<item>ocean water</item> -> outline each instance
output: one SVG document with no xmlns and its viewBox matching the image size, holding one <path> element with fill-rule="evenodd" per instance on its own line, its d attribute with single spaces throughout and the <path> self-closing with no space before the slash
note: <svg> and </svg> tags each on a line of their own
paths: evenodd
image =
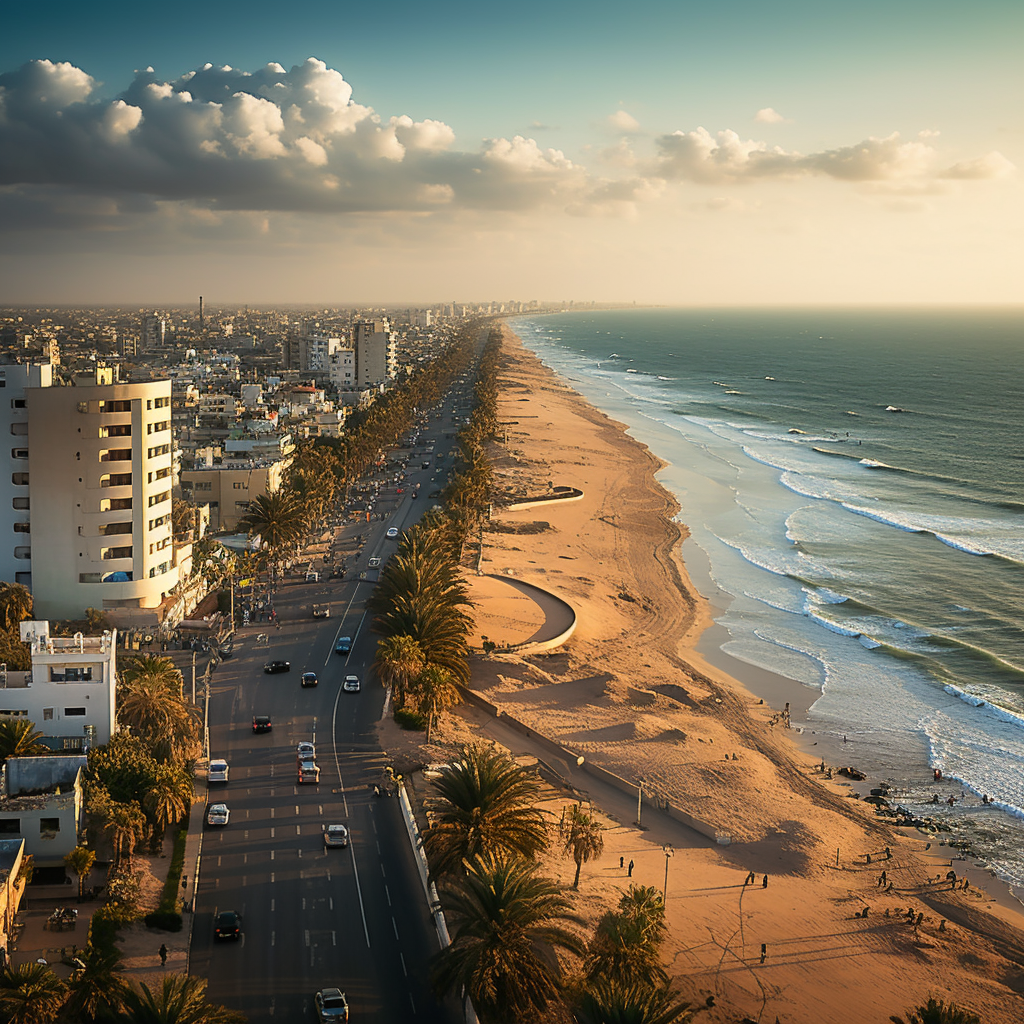
<svg viewBox="0 0 1024 1024">
<path fill-rule="evenodd" d="M 902 805 L 943 820 L 956 840 L 1013 885 L 1024 887 L 1024 313 L 1020 311 L 771 311 L 619 310 L 515 318 L 509 323 L 530 349 L 595 405 L 622 422 L 668 465 L 658 478 L 677 496 L 693 541 L 706 553 L 713 581 L 730 599 L 718 620 L 730 635 L 722 650 L 743 661 L 775 671 L 818 690 L 805 727 L 848 741 L 849 762 L 892 784 Z"/>
</svg>

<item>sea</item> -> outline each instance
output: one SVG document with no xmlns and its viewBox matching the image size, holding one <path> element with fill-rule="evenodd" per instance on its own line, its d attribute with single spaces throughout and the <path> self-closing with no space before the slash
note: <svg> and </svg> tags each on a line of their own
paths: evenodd
<svg viewBox="0 0 1024 1024">
<path fill-rule="evenodd" d="M 941 825 L 944 837 L 1024 894 L 1024 327 L 1023 310 L 739 310 L 623 309 L 517 317 L 509 325 L 542 361 L 598 408 L 622 422 L 666 464 L 658 479 L 677 497 L 689 536 L 682 557 L 706 568 L 692 576 L 716 609 L 724 654 L 809 687 L 810 709 L 799 727 L 828 741 L 844 760 L 890 786 L 894 802 Z"/>
</svg>

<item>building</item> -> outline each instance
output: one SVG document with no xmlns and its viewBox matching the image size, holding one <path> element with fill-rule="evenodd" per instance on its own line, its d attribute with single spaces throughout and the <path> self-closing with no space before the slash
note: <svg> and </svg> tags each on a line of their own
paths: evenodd
<svg viewBox="0 0 1024 1024">
<path fill-rule="evenodd" d="M 0 477 L 6 497 L 0 500 L 0 579 L 19 583 L 31 588 L 31 540 L 28 447 L 29 420 L 27 392 L 29 388 L 48 388 L 52 382 L 52 367 L 49 363 L 33 364 L 0 365 L 0 434 L 5 439 L 0 451 Z"/>
<path fill-rule="evenodd" d="M 156 314 L 144 316 L 142 328 L 142 347 L 144 352 L 152 352 L 165 346 L 167 339 L 167 326 L 164 318 Z"/>
<path fill-rule="evenodd" d="M 181 490 L 184 498 L 198 505 L 208 504 L 210 529 L 215 532 L 234 529 L 247 510 L 250 502 L 259 496 L 278 491 L 292 459 L 288 458 L 227 461 L 218 465 L 196 467 L 181 472 Z"/>
<path fill-rule="evenodd" d="M 356 351 L 351 348 L 340 348 L 329 356 L 328 371 L 330 381 L 336 390 L 353 387 L 356 383 Z"/>
<path fill-rule="evenodd" d="M 85 755 L 7 758 L 0 783 L 0 838 L 8 840 L 24 839 L 24 853 L 32 856 L 36 865 L 41 867 L 62 866 L 64 856 L 77 846 L 83 810 L 82 778 L 88 762 Z"/>
<path fill-rule="evenodd" d="M 25 853 L 25 843 L 23 838 L 0 838 L 0 968 L 6 967 L 14 929 L 15 918 L 27 884 L 27 878 L 21 874 Z"/>
<path fill-rule="evenodd" d="M 330 356 L 342 347 L 342 338 L 316 333 L 308 333 L 304 331 L 299 337 L 299 369 L 303 371 L 328 373 Z"/>
<path fill-rule="evenodd" d="M 30 646 L 32 668 L 26 672 L 4 670 L 0 675 L 3 687 L 0 691 L 0 722 L 12 718 L 30 720 L 42 734 L 42 742 L 56 750 L 79 751 L 107 743 L 116 729 L 116 631 L 107 631 L 101 636 L 54 637 L 49 635 L 49 621 L 29 620 L 20 623 L 21 639 Z"/>
<path fill-rule="evenodd" d="M 129 384 L 116 381 L 116 369 L 98 366 L 93 374 L 77 378 L 75 387 L 28 386 L 24 391 L 28 414 L 28 442 L 16 461 L 27 470 L 30 538 L 14 552 L 29 572 L 36 615 L 49 619 L 81 618 L 88 607 L 108 611 L 114 621 L 162 621 L 161 605 L 182 578 L 188 575 L 191 546 L 175 547 L 171 523 L 172 450 L 171 421 L 171 386 L 168 380 Z"/>
<path fill-rule="evenodd" d="M 363 386 L 378 384 L 395 377 L 397 362 L 397 340 L 387 317 L 377 319 L 356 321 L 353 325 L 353 337 L 357 373 L 356 384 Z"/>
</svg>

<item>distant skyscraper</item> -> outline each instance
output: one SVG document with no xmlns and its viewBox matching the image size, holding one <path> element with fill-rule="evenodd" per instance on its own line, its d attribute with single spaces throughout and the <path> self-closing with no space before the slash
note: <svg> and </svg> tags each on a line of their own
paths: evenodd
<svg viewBox="0 0 1024 1024">
<path fill-rule="evenodd" d="M 396 348 L 396 337 L 392 331 L 390 322 L 386 317 L 372 320 L 359 320 L 353 324 L 353 341 L 356 357 L 357 383 L 361 386 L 381 383 L 395 376 L 397 355 Z"/>
<path fill-rule="evenodd" d="M 164 346 L 166 338 L 166 322 L 163 317 L 155 314 L 145 316 L 143 321 L 142 342 L 144 351 L 149 352 Z"/>
</svg>

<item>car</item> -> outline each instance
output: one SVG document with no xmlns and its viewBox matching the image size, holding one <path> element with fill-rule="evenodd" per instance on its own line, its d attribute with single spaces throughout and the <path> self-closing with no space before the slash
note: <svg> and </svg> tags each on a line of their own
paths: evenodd
<svg viewBox="0 0 1024 1024">
<path fill-rule="evenodd" d="M 319 572 L 314 570 L 307 570 L 305 574 L 305 582 L 319 582 Z"/>
<path fill-rule="evenodd" d="M 320 1024 L 340 1024 L 349 1020 L 348 1002 L 345 995 L 339 988 L 325 988 L 315 994 L 314 1003 Z"/>
<path fill-rule="evenodd" d="M 208 784 L 222 782 L 227 784 L 229 775 L 229 767 L 226 760 L 220 759 L 210 760 L 208 771 Z"/>
<path fill-rule="evenodd" d="M 387 530 L 386 535 L 387 538 L 392 539 L 397 538 L 399 532 L 396 527 L 392 527 Z"/>
<path fill-rule="evenodd" d="M 301 761 L 297 767 L 297 784 L 303 784 L 310 783 L 319 784 L 320 776 L 320 768 L 314 761 Z"/>
<path fill-rule="evenodd" d="M 302 741 L 297 746 L 297 762 L 300 763 L 304 761 L 315 761 L 316 757 L 315 745 L 311 742 L 307 741 Z"/>
<path fill-rule="evenodd" d="M 230 811 L 226 804 L 214 804 L 209 806 L 206 820 L 208 826 L 225 826 L 229 823 L 230 817 Z"/>
<path fill-rule="evenodd" d="M 359 692 L 361 688 L 360 680 L 358 676 L 354 675 L 347 675 L 344 680 L 343 685 L 343 690 L 346 692 Z"/>
<path fill-rule="evenodd" d="M 290 671 L 290 662 L 285 660 L 274 660 L 265 664 L 263 671 L 268 674 L 276 674 Z"/>
<path fill-rule="evenodd" d="M 227 660 L 233 656 L 233 643 L 226 643 L 221 645 L 217 649 L 217 653 L 222 660 Z"/>
<path fill-rule="evenodd" d="M 312 604 L 312 617 L 317 619 L 330 617 L 330 604 Z M 331 574 L 336 574 L 337 570 L 333 570 Z"/>
<path fill-rule="evenodd" d="M 429 469 L 431 465 L 430 461 L 426 461 L 421 463 L 421 468 L 424 469 Z"/>
<path fill-rule="evenodd" d="M 302 673 L 301 680 L 301 684 L 303 688 L 310 686 L 314 687 L 318 685 L 318 678 L 315 672 L 308 671 Z"/>
<path fill-rule="evenodd" d="M 255 733 L 259 733 L 272 731 L 272 721 L 270 716 L 259 715 L 253 717 L 252 730 Z"/>
<path fill-rule="evenodd" d="M 369 557 L 368 563 L 368 567 L 372 569 L 380 567 L 381 563 L 381 558 L 377 556 Z"/>
<path fill-rule="evenodd" d="M 241 917 L 235 911 L 223 911 L 217 915 L 215 922 L 214 935 L 216 939 L 226 939 L 239 940 L 241 936 Z"/>
<path fill-rule="evenodd" d="M 348 636 L 342 636 L 337 639 L 335 647 L 336 653 L 343 654 L 350 654 L 352 647 L 352 638 Z"/>
<path fill-rule="evenodd" d="M 347 827 L 342 824 L 332 824 L 325 827 L 323 835 L 325 848 L 330 848 L 334 847 L 338 848 L 347 847 L 349 843 L 349 833 Z"/>
</svg>

